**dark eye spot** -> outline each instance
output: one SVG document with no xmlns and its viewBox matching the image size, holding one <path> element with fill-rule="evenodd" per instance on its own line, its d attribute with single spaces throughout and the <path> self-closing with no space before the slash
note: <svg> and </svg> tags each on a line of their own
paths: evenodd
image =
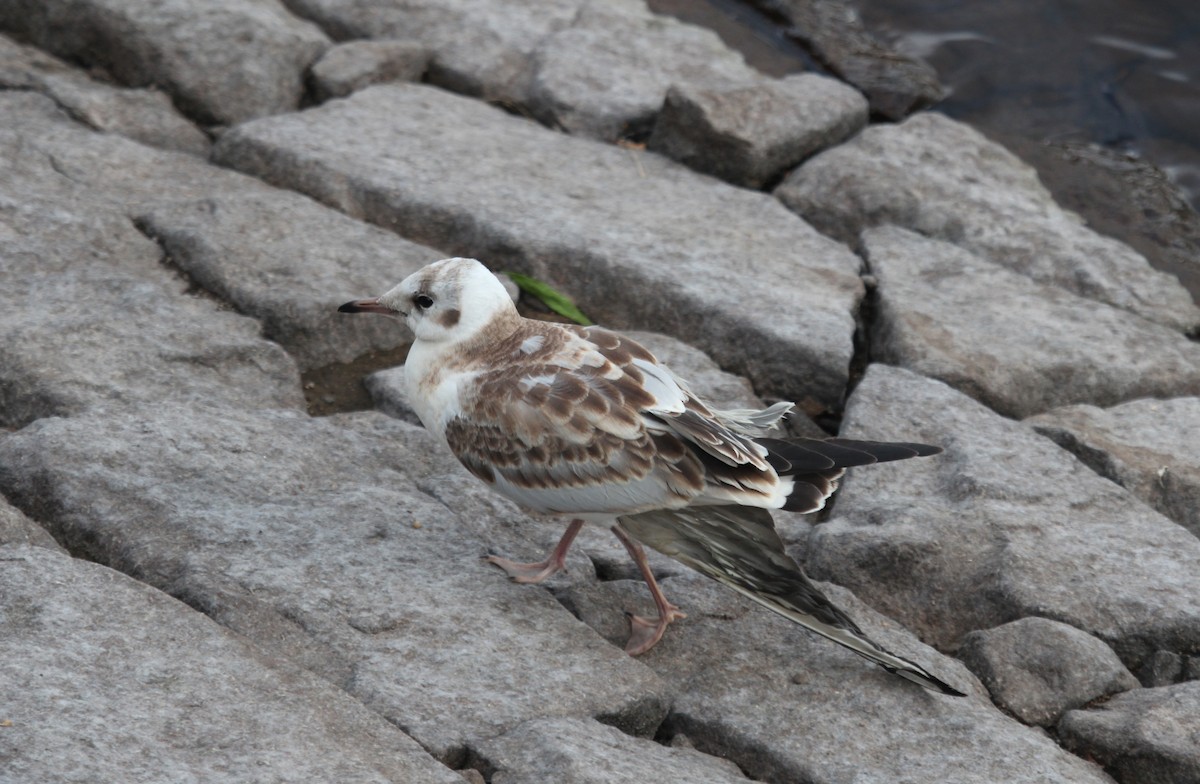
<svg viewBox="0 0 1200 784">
<path fill-rule="evenodd" d="M 414 295 L 412 299 L 413 303 L 420 309 L 425 310 L 433 306 L 434 302 L 432 298 L 425 294 L 417 293 L 419 294 Z"/>
</svg>

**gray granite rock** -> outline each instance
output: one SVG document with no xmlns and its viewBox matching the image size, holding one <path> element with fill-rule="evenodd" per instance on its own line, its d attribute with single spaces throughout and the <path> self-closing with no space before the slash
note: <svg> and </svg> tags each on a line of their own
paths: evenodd
<svg viewBox="0 0 1200 784">
<path fill-rule="evenodd" d="M 277 345 L 259 338 L 259 323 L 223 309 L 207 299 L 186 294 L 187 283 L 161 264 L 161 248 L 141 234 L 126 217 L 81 193 L 77 198 L 37 192 L 17 183 L 11 168 L 4 166 L 0 178 L 0 296 L 0 424 L 17 427 L 42 416 L 77 413 L 97 406 L 136 406 L 162 400 L 222 403 L 247 407 L 304 405 L 296 365 Z M 27 155 L 37 145 L 0 134 L 0 160 L 14 161 L 8 154 L 17 148 Z M 47 175 L 54 176 L 51 160 L 34 158 Z"/>
<path fill-rule="evenodd" d="M 1068 748 L 1097 760 L 1122 784 L 1192 784 L 1200 779 L 1200 682 L 1194 681 L 1169 687 L 1138 690 L 1119 695 L 1094 709 L 1070 711 L 1059 724 L 1059 733 Z"/>
<path fill-rule="evenodd" d="M 526 518 L 470 477 L 426 432 L 374 413 L 313 420 L 297 412 L 147 405 L 135 413 L 42 420 L 0 440 L 0 491 L 47 526 L 72 551 L 119 569 L 183 600 L 272 653 L 295 661 L 343 689 L 419 741 L 428 751 L 449 765 L 463 760 L 469 743 L 502 733 L 536 716 L 593 716 L 637 734 L 651 734 L 667 710 L 663 684 L 646 667 L 598 637 L 536 586 L 519 586 L 480 559 L 493 542 L 493 532 L 530 525 Z"/>
<path fill-rule="evenodd" d="M 65 552 L 47 531 L 5 500 L 0 497 L 0 547 L 7 545 L 33 545 L 47 548 L 61 552 Z"/>
<path fill-rule="evenodd" d="M 63 210 L 49 205 L 72 205 L 83 225 L 93 220 L 107 225 L 102 229 L 26 231 L 27 242 L 39 242 L 40 253 L 80 259 L 80 274 L 95 272 L 81 262 L 101 252 L 141 279 L 163 279 L 175 287 L 200 288 L 260 320 L 263 333 L 287 348 L 302 368 L 349 360 L 373 350 L 394 348 L 410 339 L 405 328 L 388 319 L 351 319 L 335 313 L 338 305 L 350 299 L 383 290 L 422 265 L 447 254 L 411 243 L 291 192 L 265 186 L 261 181 L 187 157 L 155 150 L 115 137 L 89 132 L 52 111 L 48 101 L 29 95 L 0 97 L 10 133 L 0 141 L 13 155 L 4 160 L 5 180 L 0 189 L 15 205 L 36 198 L 48 205 L 40 209 L 18 209 L 50 227 Z M 174 330 L 194 328 L 182 319 L 166 319 Z M 184 272 L 186 282 L 169 272 L 169 267 Z M 170 297 L 154 300 L 167 308 Z M 221 319 L 237 321 L 224 312 Z"/>
<path fill-rule="evenodd" d="M 962 246 L 983 258 L 1034 279 L 1130 311 L 1181 331 L 1200 326 L 1200 309 L 1174 277 L 1152 269 L 1144 259 L 1126 245 L 1090 231 L 1077 216 L 1058 207 L 1031 168 L 969 126 L 928 111 L 896 125 L 873 125 L 849 142 L 815 156 L 788 176 L 775 193 L 781 200 L 828 235 L 853 244 L 865 227 L 893 224 Z"/>
<path fill-rule="evenodd" d="M 667 748 L 648 740 L 635 738 L 589 719 L 559 718 L 530 721 L 501 736 L 484 741 L 474 749 L 491 773 L 491 784 L 624 784 L 635 781 L 702 782 L 720 784 L 749 781 L 732 762 L 691 750 Z"/>
<path fill-rule="evenodd" d="M 847 650 L 811 634 L 700 575 L 690 572 L 663 580 L 665 594 L 689 615 L 672 624 L 663 640 L 641 659 L 669 683 L 677 695 L 660 737 L 683 734 L 700 751 L 728 758 L 754 780 L 822 782 L 877 781 L 994 783 L 1055 781 L 1108 782 L 1098 768 L 1066 753 L 1039 730 L 1028 728 L 997 710 L 962 664 L 940 655 L 836 585 L 821 584 L 820 588 L 880 643 L 916 661 L 970 694 L 965 699 L 933 694 L 869 664 Z M 617 609 L 642 613 L 652 606 L 643 587 L 628 580 L 581 587 L 575 597 L 585 622 L 599 621 L 597 630 L 619 638 L 628 631 L 620 621 L 605 632 Z"/>
<path fill-rule="evenodd" d="M 0 27 L 61 57 L 104 68 L 124 84 L 135 87 L 155 85 L 169 93 L 181 109 L 202 123 L 226 124 L 297 108 L 303 92 L 303 74 L 308 67 L 331 43 L 315 26 L 292 16 L 278 0 L 209 0 L 203 4 L 184 0 L 3 0 L 0 4 Z"/>
<path fill-rule="evenodd" d="M 1200 537 L 1200 450 L 1196 449 L 1195 434 L 1200 431 L 1200 397 L 1136 400 L 1106 409 L 1082 405 L 1053 410 L 1029 419 L 1028 424 L 1072 453 L 1098 473 L 1120 484 L 1162 513 Z"/>
<path fill-rule="evenodd" d="M 851 397 L 841 434 L 850 437 L 916 441 L 944 446 L 944 455 L 850 471 L 843 481 L 831 520 L 816 527 L 809 543 L 807 566 L 816 578 L 837 580 L 879 610 L 901 620 L 934 645 L 952 647 L 969 631 L 988 628 L 1031 615 L 1064 622 L 1105 641 L 1135 673 L 1157 649 L 1184 653 L 1200 649 L 1200 541 L 1023 424 L 1003 418 L 943 384 L 897 368 L 873 364 Z"/>
<path fill-rule="evenodd" d="M 535 276 L 571 295 L 592 318 L 615 328 L 646 328 L 673 334 L 705 350 L 726 369 L 746 375 L 762 393 L 835 405 L 842 395 L 852 352 L 853 312 L 862 293 L 858 258 L 787 213 L 767 196 L 727 186 L 660 157 L 555 133 L 480 103 L 423 85 L 376 86 L 305 112 L 256 121 L 229 131 L 215 148 L 220 162 L 309 194 L 344 211 L 391 228 L 408 238 Z"/>
<path fill-rule="evenodd" d="M 464 5 L 456 0 L 422 0 L 400 4 L 346 3 L 335 0 L 289 0 L 289 5 L 299 13 L 318 22 L 335 37 L 402 38 L 421 42 L 433 51 L 427 79 L 437 85 L 511 106 L 549 125 L 608 140 L 647 133 L 671 83 L 711 87 L 755 80 L 760 76 L 711 31 L 649 12 L 644 0 L 494 0 Z"/>
<path fill-rule="evenodd" d="M 1028 617 L 990 629 L 970 632 L 963 639 L 957 655 L 983 682 L 997 704 L 1025 723 L 1048 727 L 1055 725 L 1065 712 L 1106 696 L 1138 687 L 1140 682 L 1123 665 L 1112 649 L 1096 638 L 1071 626 L 1044 618 Z"/>
<path fill-rule="evenodd" d="M 1188 657 L 1183 656 L 1176 652 L 1165 650 L 1158 650 L 1144 661 L 1137 674 L 1140 681 L 1144 686 L 1151 687 L 1167 686 L 1183 680 L 1185 676 L 1185 661 Z"/>
<path fill-rule="evenodd" d="M 695 169 L 745 187 L 758 188 L 774 180 L 812 154 L 840 142 L 865 127 L 869 108 L 861 93 L 836 80 L 814 74 L 799 74 L 776 80 L 759 80 L 752 84 L 723 89 L 670 88 L 647 146 Z"/>
<path fill-rule="evenodd" d="M 553 127 L 605 140 L 646 136 L 650 131 L 669 87 L 674 84 L 716 90 L 760 80 L 761 76 L 712 31 L 648 12 L 643 0 L 607 0 L 584 4 L 570 27 L 552 33 L 538 45 L 531 55 L 528 94 L 523 100 L 532 114 Z"/>
<path fill-rule="evenodd" d="M 354 219 L 297 194 L 270 188 L 245 177 L 202 199 L 149 206 L 133 215 L 141 228 L 161 244 L 173 263 L 203 288 L 245 313 L 261 320 L 264 334 L 286 348 L 303 370 L 351 360 L 370 351 L 394 349 L 412 338 L 401 322 L 382 318 L 350 318 L 337 312 L 338 306 L 349 300 L 381 293 L 419 268 L 446 255 L 439 250 L 409 242 L 389 232 Z"/>
<path fill-rule="evenodd" d="M 0 613 L 0 703 L 4 704 L 0 748 L 6 782 L 56 781 L 223 782 L 266 781 L 461 782 L 457 775 L 427 754 L 412 739 L 326 681 L 280 659 L 268 657 L 239 637 L 174 599 L 111 569 L 37 547 L 0 545 L 0 589 L 5 611 Z"/>
<path fill-rule="evenodd" d="M 891 120 L 900 120 L 915 110 L 927 107 L 941 100 L 947 94 L 934 69 L 922 59 L 903 54 L 877 38 L 866 29 L 855 6 L 847 0 L 755 0 L 756 4 L 766 8 L 789 22 L 788 34 L 801 42 L 813 56 L 834 74 L 862 91 L 868 98 L 872 112 Z"/>
<path fill-rule="evenodd" d="M 881 227 L 865 231 L 861 239 L 869 265 L 877 281 L 877 306 L 871 332 L 871 357 L 908 368 L 951 385 L 1006 416 L 1025 417 L 1057 406 L 1083 402 L 1107 405 L 1138 397 L 1200 394 L 1200 346 L 1168 328 L 1134 314 L 1045 285 L 980 258 L 949 242 L 927 238 L 898 227 Z"/>
<path fill-rule="evenodd" d="M 47 96 L 75 119 L 96 130 L 118 133 L 146 144 L 207 157 L 210 146 L 208 137 L 175 109 L 167 95 L 155 89 L 134 89 L 120 88 L 94 80 L 83 72 L 34 47 L 17 43 L 0 35 L 0 88 L 37 91 Z"/>
<path fill-rule="evenodd" d="M 430 52 L 426 46 L 417 42 L 402 40 L 357 40 L 339 44 L 329 49 L 311 67 L 310 78 L 315 96 L 319 101 L 346 96 L 367 86 L 394 81 L 419 81 L 428 64 Z"/>
<path fill-rule="evenodd" d="M 342 0 L 286 0 L 292 11 L 321 25 L 333 38 L 403 39 L 417 41 L 429 47 L 433 53 L 429 66 L 428 79 L 449 89 L 492 100 L 520 103 L 528 79 L 529 59 L 536 46 L 550 33 L 570 26 L 588 0 L 489 0 L 464 4 L 455 0 L 408 0 L 403 3 L 347 3 Z"/>
<path fill-rule="evenodd" d="M 0 27 L 64 58 L 102 67 L 129 86 L 159 85 L 173 97 L 176 105 L 199 121 L 220 125 L 293 109 L 299 104 L 304 87 L 304 71 L 331 43 L 315 26 L 291 15 L 278 0 L 7 0 L 0 5 Z"/>
</svg>

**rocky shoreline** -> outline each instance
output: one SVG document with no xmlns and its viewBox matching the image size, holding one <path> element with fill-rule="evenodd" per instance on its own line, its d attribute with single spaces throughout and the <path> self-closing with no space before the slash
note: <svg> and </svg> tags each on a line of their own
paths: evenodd
<svg viewBox="0 0 1200 784">
<path fill-rule="evenodd" d="M 642 0 L 366 3 L 344 0 L 0 1 L 0 494 L 0 781 L 622 782 L 631 780 L 817 782 L 1200 782 L 1200 449 L 1200 309 L 1177 280 L 1057 205 L 1029 166 L 967 126 L 918 108 L 937 98 L 920 63 L 908 62 L 910 92 L 889 80 L 858 30 L 820 4 L 780 3 L 841 80 L 814 74 L 766 78 L 710 31 L 649 12 Z M 366 379 L 378 410 L 310 416 L 301 374 L 403 352 L 408 336 L 394 322 L 337 317 L 338 303 L 383 289 L 433 259 L 463 254 L 552 283 L 603 325 L 635 331 L 700 392 L 727 406 L 787 398 L 846 437 L 926 441 L 947 448 L 941 457 L 850 471 L 829 511 L 777 519 L 790 550 L 872 637 L 969 693 L 962 699 L 929 694 L 754 606 L 664 557 L 651 560 L 666 590 L 688 613 L 647 656 L 625 656 L 626 613 L 649 603 L 619 544 L 602 530 L 583 532 L 565 573 L 541 587 L 514 585 L 481 555 L 540 556 L 561 531 L 490 494 L 410 420 L 396 369 Z M 813 435 L 818 426 L 800 416 L 789 427 Z"/>
</svg>

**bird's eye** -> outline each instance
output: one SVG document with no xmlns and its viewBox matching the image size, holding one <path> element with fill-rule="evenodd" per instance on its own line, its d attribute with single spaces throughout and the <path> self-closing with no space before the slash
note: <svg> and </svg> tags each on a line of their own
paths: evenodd
<svg viewBox="0 0 1200 784">
<path fill-rule="evenodd" d="M 413 298 L 413 303 L 420 309 L 425 310 L 433 306 L 434 300 L 426 294 L 416 294 Z"/>
</svg>

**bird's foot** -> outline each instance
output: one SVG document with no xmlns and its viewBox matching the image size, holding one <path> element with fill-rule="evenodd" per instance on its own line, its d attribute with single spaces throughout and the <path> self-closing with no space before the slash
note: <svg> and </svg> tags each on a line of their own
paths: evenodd
<svg viewBox="0 0 1200 784">
<path fill-rule="evenodd" d="M 540 562 L 528 563 L 518 562 L 495 555 L 488 555 L 485 560 L 500 567 L 516 582 L 526 584 L 538 584 L 560 571 L 565 571 L 565 562 L 551 557 Z"/>
<path fill-rule="evenodd" d="M 640 655 L 650 650 L 662 637 L 668 625 L 678 619 L 687 618 L 686 614 L 673 604 L 667 604 L 666 612 L 657 617 L 651 618 L 630 614 L 631 635 L 625 647 L 625 652 L 631 656 Z"/>
</svg>

